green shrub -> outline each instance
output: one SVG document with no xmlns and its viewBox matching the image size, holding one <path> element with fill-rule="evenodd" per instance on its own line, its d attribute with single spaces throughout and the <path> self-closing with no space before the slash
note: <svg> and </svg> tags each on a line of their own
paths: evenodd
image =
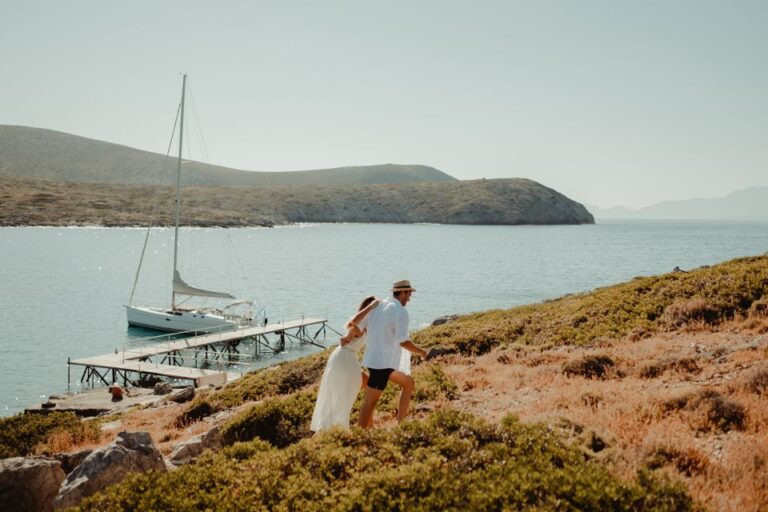
<svg viewBox="0 0 768 512">
<path fill-rule="evenodd" d="M 330 352 L 328 350 L 295 360 L 282 363 L 276 366 L 253 371 L 227 386 L 222 390 L 197 398 L 177 417 L 175 422 L 177 426 L 181 427 L 225 409 L 237 406 L 249 401 L 257 401 L 265 398 L 289 394 L 293 392 L 318 382 L 321 377 Z"/>
<path fill-rule="evenodd" d="M 261 439 L 277 447 L 285 447 L 312 434 L 309 428 L 316 398 L 316 393 L 303 392 L 283 397 L 269 398 L 252 406 L 238 415 L 226 424 L 222 432 L 222 439 L 225 444 L 232 444 L 239 441 L 248 441 L 254 439 Z"/>
<path fill-rule="evenodd" d="M 507 310 L 497 310 L 463 316 L 449 323 L 420 330 L 413 335 L 414 342 L 425 347 L 438 345 L 452 347 L 466 355 L 485 353 L 497 346 L 520 345 L 539 345 L 588 344 L 599 338 L 620 338 L 641 333 L 645 336 L 668 327 L 664 322 L 676 322 L 686 315 L 686 321 L 697 320 L 714 323 L 740 315 L 746 315 L 752 304 L 768 298 L 768 256 L 739 258 L 708 268 L 702 268 L 686 273 L 671 273 L 658 276 L 637 278 L 629 282 L 599 289 L 589 293 L 569 296 L 539 304 L 522 306 Z"/>
<path fill-rule="evenodd" d="M 412 406 L 428 401 L 443 400 L 454 400 L 459 397 L 458 386 L 444 371 L 440 364 L 427 363 L 414 367 L 412 375 L 415 383 L 412 399 Z M 395 413 L 398 407 L 400 392 L 400 387 L 389 382 L 377 404 L 376 411 L 380 413 Z M 364 393 L 360 393 L 353 408 L 352 417 L 357 417 Z"/>
<path fill-rule="evenodd" d="M 89 438 L 98 437 L 98 427 L 89 422 L 82 422 L 73 412 L 52 412 L 50 413 L 25 413 L 6 418 L 0 419 L 0 458 L 24 456 L 31 454 L 36 446 L 44 444 L 49 437 L 58 432 L 67 431 L 76 442 Z"/>
<path fill-rule="evenodd" d="M 240 461 L 252 458 L 258 454 L 273 449 L 272 445 L 266 441 L 259 439 L 254 439 L 247 442 L 237 442 L 230 446 L 224 447 L 221 451 L 221 456 L 239 461 Z"/>
<path fill-rule="evenodd" d="M 176 419 L 176 426 L 182 428 L 193 422 L 198 421 L 213 414 L 220 411 L 223 408 L 217 403 L 213 403 L 206 397 L 196 397 L 184 410 Z"/>
<path fill-rule="evenodd" d="M 256 401 L 268 397 L 289 394 L 302 389 L 312 384 L 318 383 L 322 375 L 327 360 L 330 354 L 330 349 L 296 360 L 286 362 L 276 366 L 251 372 L 240 379 L 227 386 L 221 391 L 212 396 L 211 400 L 226 408 L 242 404 L 247 401 Z"/>
<path fill-rule="evenodd" d="M 291 510 L 314 511 L 339 510 L 616 510 L 644 510 L 687 511 L 695 508 L 683 487 L 643 472 L 630 483 L 615 478 L 600 464 L 587 461 L 579 450 L 568 446 L 558 435 L 543 426 L 526 425 L 510 417 L 497 426 L 455 411 L 441 410 L 420 421 L 407 422 L 394 430 L 333 430 L 280 449 L 254 449 L 251 456 L 233 457 L 228 453 L 208 454 L 196 463 L 167 474 L 147 473 L 133 476 L 80 503 L 81 510 Z"/>
<path fill-rule="evenodd" d="M 441 399 L 448 400 L 454 400 L 458 398 L 458 385 L 447 375 L 439 364 L 430 364 L 417 367 L 414 372 L 415 386 L 413 398 L 415 402 L 423 402 Z"/>
</svg>

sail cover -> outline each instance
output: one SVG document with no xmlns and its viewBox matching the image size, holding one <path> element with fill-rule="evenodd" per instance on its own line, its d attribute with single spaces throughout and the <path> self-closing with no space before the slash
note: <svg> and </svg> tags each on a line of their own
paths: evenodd
<svg viewBox="0 0 768 512">
<path fill-rule="evenodd" d="M 212 291 L 193 287 L 189 285 L 183 280 L 178 271 L 174 271 L 173 288 L 174 293 L 197 296 L 234 299 L 235 297 L 228 293 Z"/>
</svg>

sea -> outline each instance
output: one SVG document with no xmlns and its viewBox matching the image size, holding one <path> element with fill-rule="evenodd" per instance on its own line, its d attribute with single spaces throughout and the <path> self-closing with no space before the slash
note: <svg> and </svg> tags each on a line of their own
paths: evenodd
<svg viewBox="0 0 768 512">
<path fill-rule="evenodd" d="M 337 334 L 365 295 L 387 296 L 392 282 L 408 278 L 417 290 L 408 306 L 413 330 L 427 325 L 440 316 L 505 308 L 542 301 L 680 268 L 688 270 L 742 256 L 765 254 L 768 250 L 768 221 L 668 221 L 604 220 L 592 225 L 560 226 L 484 226 L 373 224 L 306 224 L 269 228 L 182 228 L 179 234 L 178 266 L 184 279 L 191 285 L 253 299 L 271 322 L 318 316 L 328 319 L 329 329 L 323 345 L 337 344 Z M 83 391 L 81 368 L 67 365 L 68 359 L 100 355 L 145 342 L 141 339 L 156 332 L 127 327 L 124 304 L 169 306 L 173 263 L 173 229 L 76 227 L 68 228 L 21 227 L 0 229 L 0 415 L 9 416 L 47 400 L 48 395 Z M 321 349 L 311 345 L 289 345 L 284 352 L 258 356 L 246 369 L 267 366 Z M 137 276 L 145 239 L 146 250 Z"/>
</svg>

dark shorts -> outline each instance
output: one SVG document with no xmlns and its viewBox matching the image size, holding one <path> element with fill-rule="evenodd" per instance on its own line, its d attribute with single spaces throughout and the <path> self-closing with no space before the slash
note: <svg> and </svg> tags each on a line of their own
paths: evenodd
<svg viewBox="0 0 768 512">
<path fill-rule="evenodd" d="M 396 370 L 392 369 L 373 369 L 369 368 L 369 377 L 367 387 L 378 390 L 383 391 L 387 384 L 390 374 Z"/>
</svg>

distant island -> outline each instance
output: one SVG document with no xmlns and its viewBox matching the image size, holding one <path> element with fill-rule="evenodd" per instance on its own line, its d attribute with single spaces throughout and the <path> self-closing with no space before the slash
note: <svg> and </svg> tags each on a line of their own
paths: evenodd
<svg viewBox="0 0 768 512">
<path fill-rule="evenodd" d="M 587 205 L 588 210 L 597 218 L 638 219 L 670 219 L 693 220 L 726 220 L 730 219 L 751 220 L 768 219 L 768 186 L 747 188 L 735 191 L 722 197 L 708 198 L 700 198 L 672 201 L 665 201 L 643 208 L 635 209 L 619 206 L 606 209 Z"/>
<path fill-rule="evenodd" d="M 584 206 L 551 189 L 531 180 L 521 178 L 460 181 L 430 166 L 388 164 L 307 171 L 277 172 L 245 171 L 186 161 L 184 165 L 181 223 L 185 225 L 234 227 L 259 226 L 305 222 L 417 223 L 509 225 L 532 224 L 592 224 L 594 219 Z M 0 226 L 52 226 L 87 225 L 120 226 L 172 225 L 173 219 L 175 160 L 157 154 L 49 130 L 14 126 L 0 126 Z"/>
</svg>

